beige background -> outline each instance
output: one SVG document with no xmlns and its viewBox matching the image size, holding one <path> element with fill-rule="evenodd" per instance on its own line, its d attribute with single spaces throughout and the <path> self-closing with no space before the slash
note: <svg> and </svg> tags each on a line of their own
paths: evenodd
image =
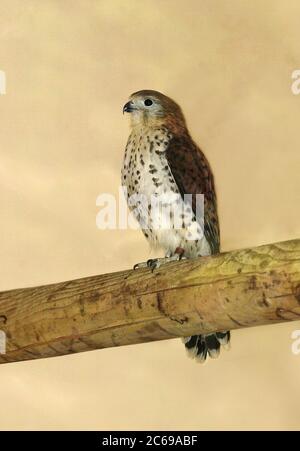
<svg viewBox="0 0 300 451">
<path fill-rule="evenodd" d="M 0 289 L 24 287 L 124 269 L 149 257 L 148 247 L 140 231 L 99 231 L 95 224 L 97 195 L 103 192 L 117 193 L 122 155 L 128 132 L 128 121 L 120 112 L 130 92 L 145 88 L 157 89 L 175 98 L 183 108 L 192 134 L 207 154 L 215 173 L 219 199 L 223 250 L 237 248 L 299 237 L 300 97 L 291 94 L 291 72 L 300 67 L 300 5 L 298 0 L 238 0 L 42 0 L 2 0 L 0 6 L 0 68 L 7 74 L 7 94 L 0 97 L 1 262 Z M 300 326 L 299 322 L 233 332 L 231 351 L 201 367 L 188 359 L 179 340 L 112 349 L 34 362 L 4 365 L 0 369 L 0 429 L 188 429 L 277 428 L 300 429 L 300 357 L 291 353 L 291 332 Z"/>
</svg>

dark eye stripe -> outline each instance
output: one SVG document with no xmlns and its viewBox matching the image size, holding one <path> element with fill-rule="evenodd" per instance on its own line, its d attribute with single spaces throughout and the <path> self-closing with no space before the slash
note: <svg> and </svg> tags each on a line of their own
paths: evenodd
<svg viewBox="0 0 300 451">
<path fill-rule="evenodd" d="M 150 99 L 146 99 L 144 102 L 145 105 L 147 106 L 151 106 L 153 103 L 154 102 Z"/>
</svg>

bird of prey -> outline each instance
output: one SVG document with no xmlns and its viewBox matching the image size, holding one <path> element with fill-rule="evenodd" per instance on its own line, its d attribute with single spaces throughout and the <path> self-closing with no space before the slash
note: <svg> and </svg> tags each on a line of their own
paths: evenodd
<svg viewBox="0 0 300 451">
<path fill-rule="evenodd" d="M 165 252 L 166 258 L 150 260 L 146 264 L 153 269 L 161 264 L 162 260 L 170 261 L 182 258 L 191 258 L 218 253 L 220 248 L 220 237 L 216 197 L 213 174 L 205 156 L 191 138 L 180 106 L 170 98 L 159 92 L 152 90 L 142 90 L 131 95 L 128 102 L 123 106 L 123 112 L 130 113 L 131 132 L 126 146 L 121 176 L 122 184 L 129 207 L 139 222 L 145 237 L 153 247 L 160 247 Z M 207 355 L 215 359 L 219 354 L 221 345 L 229 345 L 230 333 L 225 331 L 211 334 L 187 337 L 183 339 L 188 355 L 200 362 L 205 362 Z M 153 216 L 153 198 L 162 197 L 162 206 L 180 208 L 178 227 L 178 216 L 175 228 L 174 209 L 170 214 L 170 209 L 165 209 L 168 213 L 168 227 L 161 227 L 167 216 L 165 212 L 158 209 Z M 196 194 L 202 194 L 204 199 L 204 217 L 202 222 L 196 212 Z M 186 202 L 186 194 L 192 197 Z M 134 197 L 139 200 L 131 202 Z"/>
</svg>

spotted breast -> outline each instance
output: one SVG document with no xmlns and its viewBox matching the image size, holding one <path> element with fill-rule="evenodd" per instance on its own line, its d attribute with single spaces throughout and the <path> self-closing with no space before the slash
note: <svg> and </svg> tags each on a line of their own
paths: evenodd
<svg viewBox="0 0 300 451">
<path fill-rule="evenodd" d="M 197 221 L 191 205 L 182 198 L 180 191 L 171 171 L 166 152 L 173 137 L 171 132 L 163 127 L 156 129 L 144 127 L 134 127 L 130 135 L 126 146 L 122 170 L 122 185 L 125 189 L 125 194 L 130 209 L 139 223 L 145 236 L 152 247 L 161 247 L 167 256 L 172 255 L 176 248 L 184 248 L 186 257 L 210 254 L 210 248 L 203 234 L 203 225 Z"/>
</svg>

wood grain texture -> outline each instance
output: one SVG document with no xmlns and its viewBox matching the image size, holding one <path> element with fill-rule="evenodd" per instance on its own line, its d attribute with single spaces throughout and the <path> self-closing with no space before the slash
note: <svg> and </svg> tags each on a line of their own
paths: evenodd
<svg viewBox="0 0 300 451">
<path fill-rule="evenodd" d="M 287 321 L 300 320 L 300 240 L 293 240 L 198 259 L 167 264 L 152 273 L 146 269 L 107 274 L 38 287 L 12 290 L 0 293 L 0 329 L 6 333 L 7 341 L 6 354 L 0 354 L 0 363 L 12 362 L 56 356 L 116 346 L 147 342 L 221 330 L 228 330 Z"/>
</svg>

